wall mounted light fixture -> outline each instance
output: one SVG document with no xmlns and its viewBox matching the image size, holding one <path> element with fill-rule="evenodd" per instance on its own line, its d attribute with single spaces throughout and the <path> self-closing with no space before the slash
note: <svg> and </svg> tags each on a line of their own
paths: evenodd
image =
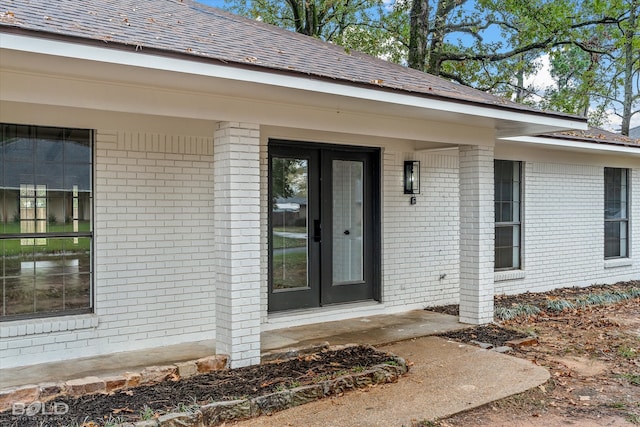
<svg viewBox="0 0 640 427">
<path fill-rule="evenodd" d="M 404 161 L 404 194 L 420 194 L 420 161 Z"/>
</svg>

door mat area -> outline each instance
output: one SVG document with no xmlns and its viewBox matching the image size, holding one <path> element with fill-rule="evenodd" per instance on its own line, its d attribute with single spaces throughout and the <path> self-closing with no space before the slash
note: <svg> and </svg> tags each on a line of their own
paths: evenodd
<svg viewBox="0 0 640 427">
<path fill-rule="evenodd" d="M 144 427 L 177 425 L 184 426 L 209 426 L 272 413 L 325 397 L 376 384 L 394 382 L 409 370 L 404 359 L 369 346 L 349 345 L 325 348 L 313 353 L 302 351 L 281 354 L 297 356 L 286 360 L 276 360 L 250 367 L 219 370 L 183 379 L 169 377 L 154 385 L 143 385 L 109 392 L 103 391 L 76 397 L 61 395 L 45 402 L 37 401 L 15 404 L 0 414 L 0 425 L 32 425 L 97 427 L 123 425 Z"/>
</svg>

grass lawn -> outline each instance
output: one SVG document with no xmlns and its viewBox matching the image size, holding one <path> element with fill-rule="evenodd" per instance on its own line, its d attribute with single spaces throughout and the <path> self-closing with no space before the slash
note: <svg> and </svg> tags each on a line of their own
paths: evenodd
<svg viewBox="0 0 640 427">
<path fill-rule="evenodd" d="M 307 256 L 306 251 L 296 252 L 274 255 L 273 260 L 273 283 L 274 289 L 283 289 L 301 287 L 307 286 Z"/>
<path fill-rule="evenodd" d="M 306 247 L 306 239 L 299 239 L 281 236 L 277 235 L 273 235 L 272 241 L 273 249 L 280 249 L 300 247 Z"/>
<path fill-rule="evenodd" d="M 274 226 L 273 231 L 277 232 L 298 233 L 302 233 L 306 234 L 308 229 L 304 226 L 287 226 L 285 227 L 275 227 Z"/>
<path fill-rule="evenodd" d="M 15 256 L 23 254 L 31 254 L 35 251 L 36 254 L 45 254 L 49 255 L 57 253 L 68 252 L 87 251 L 90 249 L 91 239 L 87 237 L 80 237 L 76 239 L 78 243 L 74 243 L 74 237 L 58 238 L 17 239 L 12 239 L 2 240 L 0 244 L 0 250 L 4 256 Z M 73 224 L 47 224 L 47 232 L 51 233 L 64 232 L 73 232 Z M 3 228 L 3 234 L 20 234 L 20 223 L 12 223 L 2 224 Z M 81 221 L 78 226 L 79 232 L 86 232 L 90 231 L 90 225 L 88 221 Z M 33 245 L 33 243 L 43 243 Z"/>
</svg>

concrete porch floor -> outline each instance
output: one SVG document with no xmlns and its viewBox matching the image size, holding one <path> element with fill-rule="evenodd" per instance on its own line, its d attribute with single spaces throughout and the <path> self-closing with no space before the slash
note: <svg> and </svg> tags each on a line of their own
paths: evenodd
<svg viewBox="0 0 640 427">
<path fill-rule="evenodd" d="M 370 344 L 376 346 L 463 328 L 469 326 L 458 322 L 458 317 L 422 310 L 415 310 L 399 314 L 370 316 L 340 321 L 334 321 L 267 331 L 261 334 L 263 353 L 288 348 L 296 348 L 324 342 L 334 345 L 353 343 Z M 50 382 L 58 382 L 88 376 L 104 376 L 138 370 L 148 366 L 163 365 L 197 359 L 215 354 L 215 340 L 205 340 L 196 342 L 166 346 L 155 349 L 121 352 L 108 355 L 33 365 L 15 368 L 0 369 L 0 389 L 23 385 Z"/>
</svg>

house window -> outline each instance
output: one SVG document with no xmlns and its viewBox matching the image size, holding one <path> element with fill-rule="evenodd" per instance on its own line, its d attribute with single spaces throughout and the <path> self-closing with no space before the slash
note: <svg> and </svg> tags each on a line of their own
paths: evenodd
<svg viewBox="0 0 640 427">
<path fill-rule="evenodd" d="M 93 242 L 92 223 L 92 132 L 88 130 L 5 124 L 0 124 L 0 253 L 2 257 L 0 290 L 1 294 L 0 321 L 27 318 L 91 312 L 92 307 L 92 246 Z"/>
<path fill-rule="evenodd" d="M 494 167 L 495 220 L 495 270 L 519 269 L 521 265 L 521 171 L 522 166 L 521 162 L 513 161 L 495 160 Z"/>
<path fill-rule="evenodd" d="M 629 231 L 628 208 L 629 193 L 628 180 L 629 175 L 628 169 L 614 168 L 604 168 L 605 190 L 604 211 L 605 258 L 621 258 L 628 257 L 628 229 Z"/>
</svg>

